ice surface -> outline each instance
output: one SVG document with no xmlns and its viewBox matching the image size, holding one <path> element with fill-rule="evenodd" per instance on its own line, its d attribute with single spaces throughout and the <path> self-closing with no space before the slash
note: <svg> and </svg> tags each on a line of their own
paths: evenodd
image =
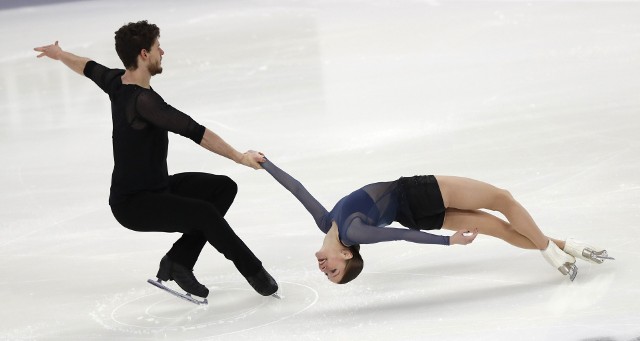
<svg viewBox="0 0 640 341">
<path fill-rule="evenodd" d="M 0 4 L 0 189 L 0 340 L 193 340 L 637 340 L 640 336 L 640 276 L 638 224 L 640 201 L 640 2 L 456 2 L 395 0 L 201 1 L 117 1 L 25 2 L 20 6 Z M 301 205 L 264 172 L 250 170 L 209 153 L 181 136 L 170 136 L 169 171 L 203 171 L 230 175 L 241 188 L 227 218 L 282 286 L 282 300 L 257 295 L 224 257 L 207 246 L 194 271 L 212 291 L 207 308 L 195 307 L 146 284 L 177 235 L 135 233 L 120 226 L 111 215 L 107 201 L 112 160 L 109 100 L 96 86 L 54 61 L 36 59 L 32 48 L 59 40 L 63 48 L 113 67 L 121 67 L 113 48 L 113 33 L 122 23 L 146 19 L 161 26 L 164 70 L 151 84 L 168 102 L 215 131 L 240 150 L 259 149 L 302 182 L 328 209 L 342 196 L 367 183 L 416 174 L 450 174 L 476 178 L 509 189 L 529 210 L 546 234 L 559 238 L 573 237 L 603 246 L 617 259 L 597 266 L 578 261 L 579 273 L 573 284 L 549 266 L 538 252 L 518 249 L 485 235 L 469 246 L 440 247 L 397 242 L 362 246 L 365 268 L 360 278 L 345 286 L 331 285 L 317 269 L 313 255 L 323 238 Z"/>
</svg>

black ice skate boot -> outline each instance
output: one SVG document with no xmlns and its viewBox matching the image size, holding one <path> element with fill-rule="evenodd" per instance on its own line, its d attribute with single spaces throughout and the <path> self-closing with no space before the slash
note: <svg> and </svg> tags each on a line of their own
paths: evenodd
<svg viewBox="0 0 640 341">
<path fill-rule="evenodd" d="M 278 285 L 272 276 L 262 267 L 257 273 L 251 276 L 246 277 L 246 279 L 251 286 L 253 287 L 255 291 L 264 296 L 268 296 L 273 295 L 277 298 Z"/>
<path fill-rule="evenodd" d="M 160 267 L 157 274 L 157 279 L 164 281 L 173 280 L 186 292 L 196 296 L 206 298 L 208 295 L 209 291 L 205 286 L 198 282 L 193 273 L 194 272 L 184 266 L 170 260 L 166 254 L 160 262 Z"/>
</svg>

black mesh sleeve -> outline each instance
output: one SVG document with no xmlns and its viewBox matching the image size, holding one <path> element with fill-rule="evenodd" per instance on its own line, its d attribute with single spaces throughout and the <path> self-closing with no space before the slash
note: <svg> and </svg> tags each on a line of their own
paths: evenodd
<svg viewBox="0 0 640 341">
<path fill-rule="evenodd" d="M 148 89 L 142 89 L 137 96 L 135 105 L 136 111 L 141 118 L 153 125 L 171 132 L 187 137 L 199 144 L 204 136 L 205 127 L 199 124 L 187 115 L 167 104 L 155 91 Z M 83 71 L 84 75 L 92 80 L 106 93 L 110 95 L 116 88 L 122 84 L 117 78 L 123 75 L 125 71 L 120 69 L 110 69 L 93 61 L 88 61 Z"/>
<path fill-rule="evenodd" d="M 355 243 L 362 244 L 369 244 L 381 242 L 402 240 L 416 243 L 427 244 L 432 244 L 449 245 L 450 241 L 448 236 L 444 236 L 436 235 L 416 230 L 400 228 L 384 227 L 379 227 L 368 225 L 358 218 L 354 218 L 349 224 L 346 234 L 347 239 Z"/>
<path fill-rule="evenodd" d="M 116 77 L 121 76 L 124 72 L 124 70 L 118 69 L 110 69 L 104 66 L 93 61 L 87 62 L 83 71 L 84 75 L 89 78 L 101 88 L 105 93 L 109 94 L 112 84 Z"/>
<path fill-rule="evenodd" d="M 196 143 L 200 143 L 204 135 L 205 127 L 199 124 L 189 116 L 169 105 L 153 90 L 144 90 L 138 95 L 136 103 L 136 111 L 143 119 L 156 126 L 191 139 Z"/>
<path fill-rule="evenodd" d="M 270 174 L 283 186 L 293 194 L 303 205 L 313 217 L 319 229 L 326 234 L 329 230 L 331 226 L 331 221 L 327 211 L 306 189 L 300 182 L 273 164 L 271 161 L 268 160 L 260 165 Z"/>
</svg>

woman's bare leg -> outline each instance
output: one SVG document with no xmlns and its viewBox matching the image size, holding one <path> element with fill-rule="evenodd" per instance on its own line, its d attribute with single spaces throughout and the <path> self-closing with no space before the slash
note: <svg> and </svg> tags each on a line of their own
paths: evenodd
<svg viewBox="0 0 640 341">
<path fill-rule="evenodd" d="M 478 210 L 463 210 L 448 208 L 446 212 L 443 228 L 455 231 L 463 231 L 477 228 L 479 233 L 499 238 L 514 246 L 526 249 L 537 249 L 533 242 L 513 228 L 510 223 L 486 212 Z M 549 238 L 552 241 L 562 250 L 565 246 L 565 242 L 557 239 Z"/>
<path fill-rule="evenodd" d="M 512 195 L 507 191 L 483 182 L 467 178 L 448 176 L 436 176 L 442 195 L 445 207 L 468 211 L 482 209 L 487 209 L 500 212 L 506 217 L 513 229 L 531 241 L 536 249 L 543 250 L 548 246 L 549 238 L 544 235 L 524 207 L 514 199 Z"/>
</svg>

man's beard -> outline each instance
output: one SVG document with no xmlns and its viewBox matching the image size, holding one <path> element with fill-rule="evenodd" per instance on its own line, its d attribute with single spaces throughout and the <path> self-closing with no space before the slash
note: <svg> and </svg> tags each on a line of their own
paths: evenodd
<svg viewBox="0 0 640 341">
<path fill-rule="evenodd" d="M 151 76 L 162 73 L 162 68 L 160 65 L 160 61 L 156 62 L 158 63 L 151 64 L 148 66 L 148 70 Z"/>
</svg>

